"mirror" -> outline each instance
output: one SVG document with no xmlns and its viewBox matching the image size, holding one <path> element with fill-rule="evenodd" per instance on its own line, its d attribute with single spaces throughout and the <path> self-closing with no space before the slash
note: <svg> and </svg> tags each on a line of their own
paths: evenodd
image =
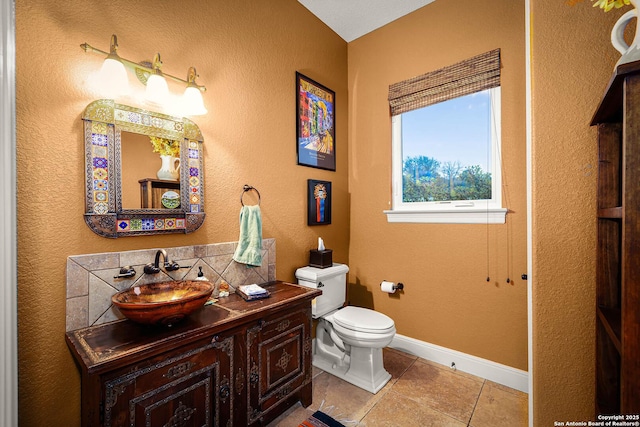
<svg viewBox="0 0 640 427">
<path fill-rule="evenodd" d="M 122 205 L 123 209 L 164 208 L 171 207 L 169 203 L 162 204 L 160 198 L 161 194 L 154 194 L 154 191 L 147 191 L 148 198 L 143 197 L 141 191 L 148 189 L 156 184 L 152 181 L 161 179 L 165 181 L 164 185 L 167 190 L 172 190 L 179 195 L 180 191 L 179 187 L 180 155 L 179 141 L 156 137 L 121 130 L 121 169 Z M 170 147 L 175 146 L 171 151 L 171 158 L 163 160 L 159 152 L 153 151 L 154 147 L 151 138 L 159 142 L 160 147 L 166 146 Z M 162 149 L 166 157 L 167 149 Z"/>
<path fill-rule="evenodd" d="M 99 235 L 112 238 L 128 236 L 175 233 L 189 233 L 198 229 L 204 221 L 204 180 L 202 135 L 198 127 L 189 119 L 170 116 L 116 103 L 112 100 L 102 99 L 89 104 L 82 117 L 84 121 L 86 194 L 85 201 L 85 221 L 90 228 Z"/>
</svg>

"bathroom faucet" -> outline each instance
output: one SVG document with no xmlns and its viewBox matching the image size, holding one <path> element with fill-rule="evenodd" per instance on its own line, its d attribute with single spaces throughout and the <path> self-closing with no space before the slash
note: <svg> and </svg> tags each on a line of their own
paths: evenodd
<svg viewBox="0 0 640 427">
<path fill-rule="evenodd" d="M 145 265 L 144 270 L 145 274 L 155 274 L 160 272 L 160 256 L 162 255 L 164 262 L 164 266 L 165 270 L 169 271 L 173 271 L 177 270 L 182 267 L 176 262 L 169 261 L 168 255 L 164 249 L 159 249 L 156 253 L 155 258 L 155 262 Z"/>
</svg>

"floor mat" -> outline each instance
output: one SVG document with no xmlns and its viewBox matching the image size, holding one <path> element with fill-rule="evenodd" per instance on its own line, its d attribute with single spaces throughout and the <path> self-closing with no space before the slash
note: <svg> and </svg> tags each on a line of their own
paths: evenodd
<svg viewBox="0 0 640 427">
<path fill-rule="evenodd" d="M 343 424 L 335 420 L 331 417 L 324 413 L 320 411 L 316 411 L 313 415 L 299 425 L 299 427 L 345 427 Z"/>
</svg>

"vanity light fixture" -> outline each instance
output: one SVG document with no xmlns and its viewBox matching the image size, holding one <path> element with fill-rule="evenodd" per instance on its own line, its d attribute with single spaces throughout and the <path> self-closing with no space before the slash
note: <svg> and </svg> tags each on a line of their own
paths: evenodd
<svg viewBox="0 0 640 427">
<path fill-rule="evenodd" d="M 103 63 L 100 73 L 100 79 L 105 85 L 108 91 L 116 95 L 122 95 L 129 92 L 129 84 L 127 74 L 125 67 L 117 53 L 118 44 L 116 35 L 115 34 L 111 36 L 110 47 L 110 52 Z"/>
<path fill-rule="evenodd" d="M 168 101 L 169 95 L 169 88 L 161 70 L 162 62 L 159 53 L 156 53 L 152 65 L 152 72 L 149 76 L 146 83 L 145 98 L 152 103 L 163 106 Z"/>
<path fill-rule="evenodd" d="M 159 52 L 155 55 L 152 63 L 146 62 L 137 63 L 121 57 L 117 53 L 118 46 L 117 37 L 112 34 L 109 53 L 85 43 L 79 46 L 86 52 L 91 52 L 106 56 L 100 75 L 102 81 L 114 97 L 128 93 L 129 88 L 126 68 L 134 73 L 141 82 L 146 85 L 145 98 L 151 102 L 160 105 L 167 105 L 169 96 L 169 91 L 166 78 L 185 85 L 187 85 L 181 102 L 184 115 L 190 116 L 206 114 L 207 110 L 204 105 L 202 92 L 206 91 L 206 87 L 196 83 L 197 74 L 194 67 L 188 68 L 187 80 L 182 79 L 162 72 L 162 63 Z"/>
<path fill-rule="evenodd" d="M 189 67 L 187 75 L 187 87 L 182 97 L 183 110 L 186 115 L 203 115 L 207 113 L 207 110 L 204 105 L 201 93 L 195 81 L 197 75 L 195 67 Z"/>
</svg>

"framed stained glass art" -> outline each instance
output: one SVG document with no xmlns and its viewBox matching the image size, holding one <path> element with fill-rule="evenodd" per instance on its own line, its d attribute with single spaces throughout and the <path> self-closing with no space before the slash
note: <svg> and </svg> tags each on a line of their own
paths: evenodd
<svg viewBox="0 0 640 427">
<path fill-rule="evenodd" d="M 296 113 L 297 159 L 298 165 L 306 166 L 334 171 L 336 170 L 335 144 L 335 93 L 331 90 L 309 78 L 297 72 L 296 77 Z"/>
<path fill-rule="evenodd" d="M 331 198 L 332 194 L 331 189 L 331 182 L 309 179 L 308 182 L 308 225 L 324 225 L 331 224 Z"/>
</svg>

